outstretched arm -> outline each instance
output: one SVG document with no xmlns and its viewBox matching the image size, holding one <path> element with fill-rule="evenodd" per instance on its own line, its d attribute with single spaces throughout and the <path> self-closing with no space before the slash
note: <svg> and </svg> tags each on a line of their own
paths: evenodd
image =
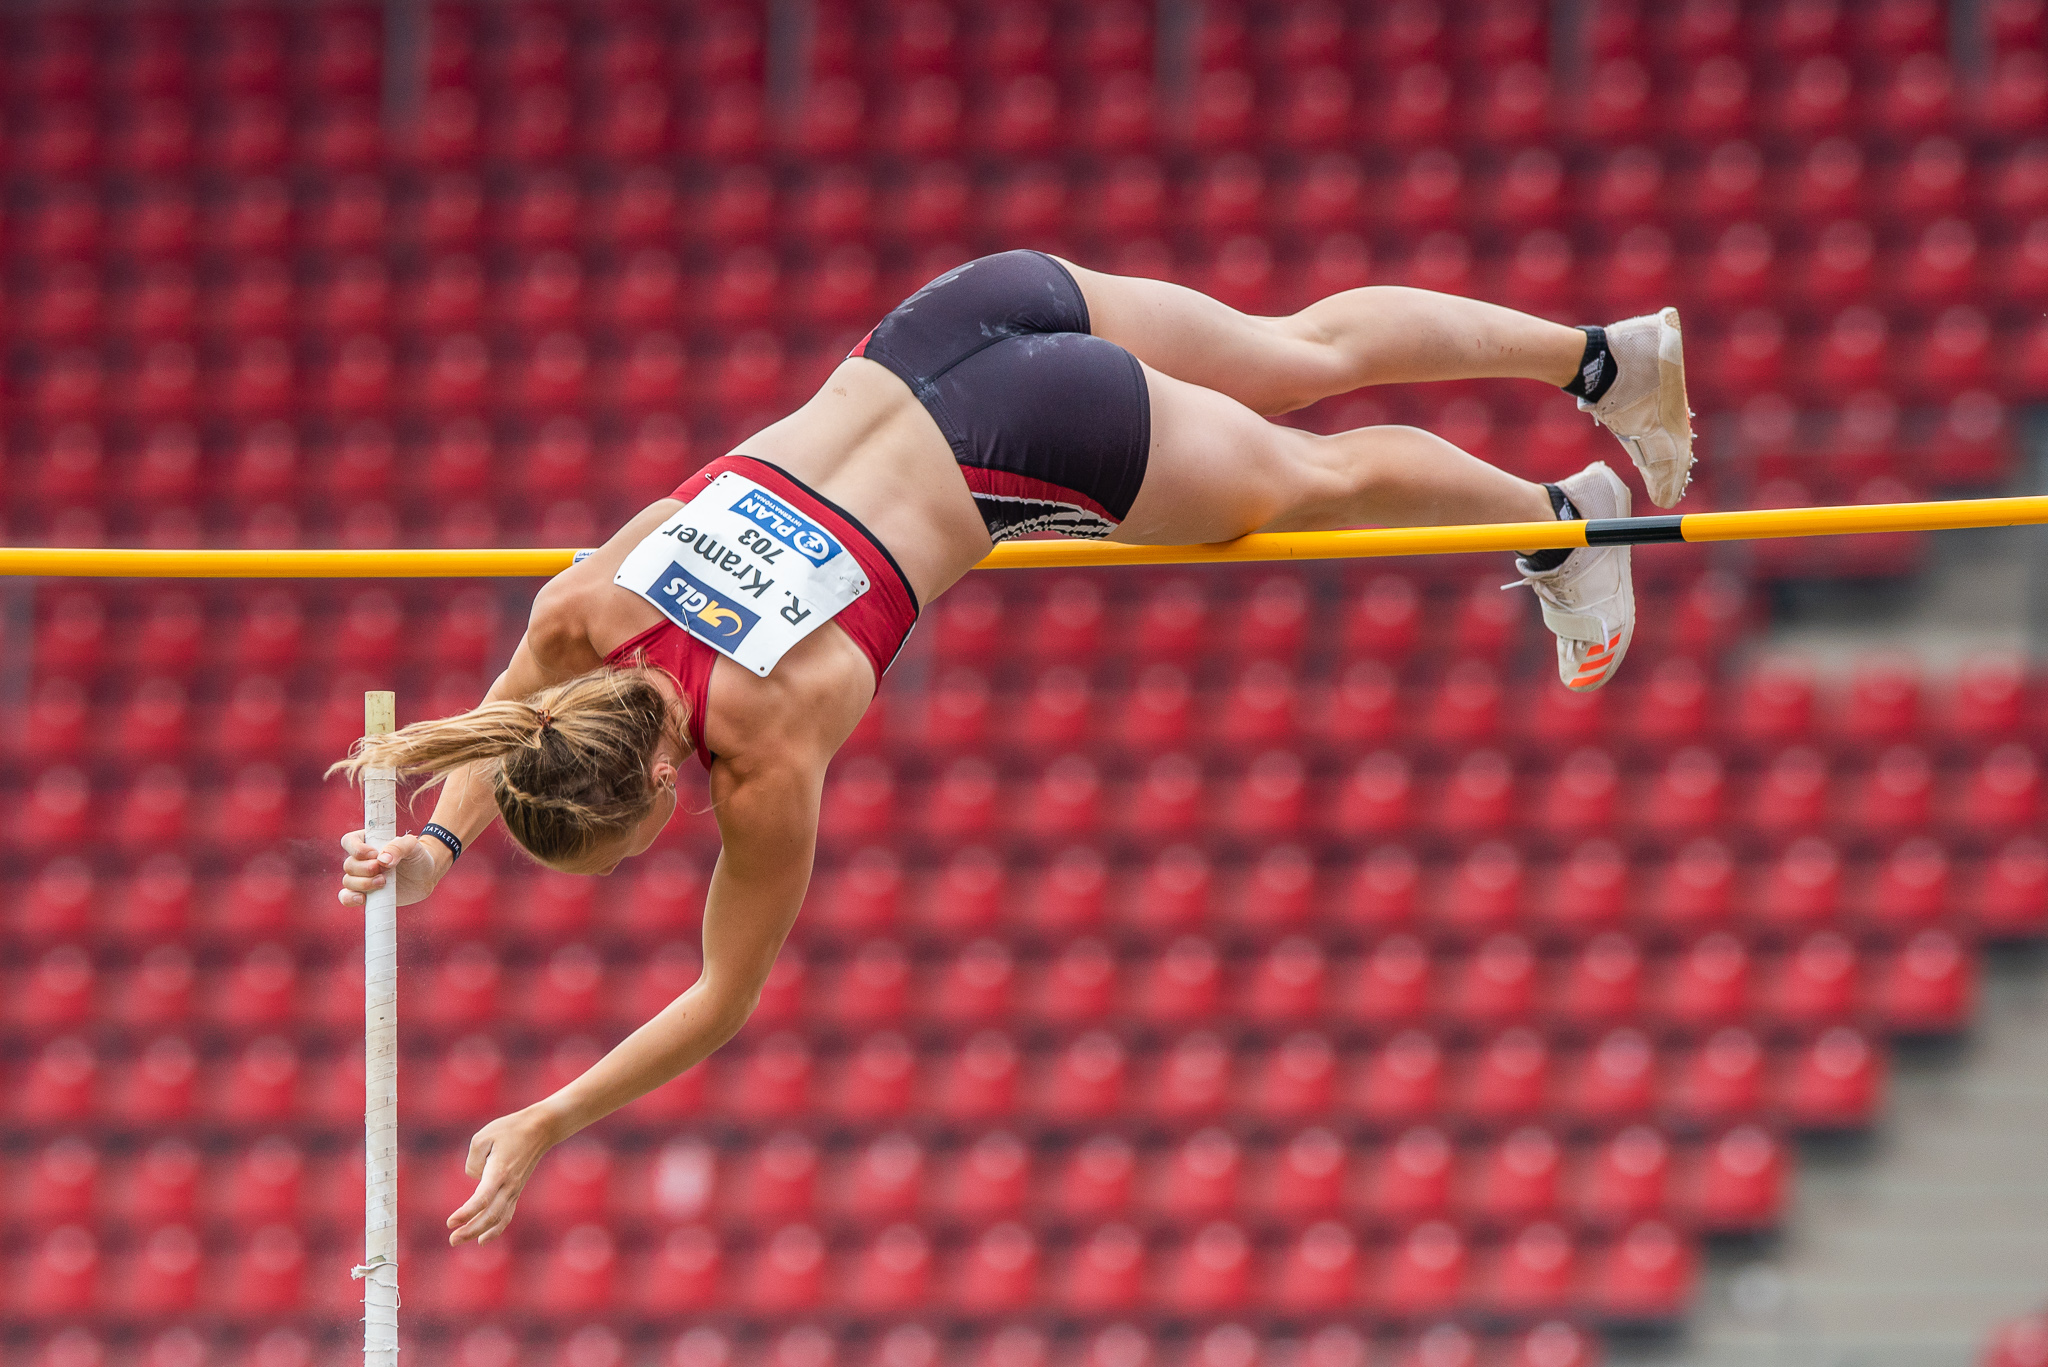
<svg viewBox="0 0 2048 1367">
<path fill-rule="evenodd" d="M 536 597 L 527 627 L 508 665 L 485 694 L 483 701 L 523 698 L 597 666 L 602 661 L 589 642 L 580 611 L 563 589 L 571 570 L 549 582 Z M 426 898 L 454 863 L 453 851 L 438 840 L 407 833 L 374 850 L 357 830 L 341 838 L 345 855 L 340 902 L 347 906 L 362 906 L 368 891 L 380 886 L 394 868 L 399 880 L 399 904 L 407 905 Z M 499 815 L 490 788 L 475 766 L 450 773 L 439 794 L 430 820 L 452 831 L 466 846 L 484 833 Z"/>
<path fill-rule="evenodd" d="M 824 762 L 778 765 L 741 776 L 723 759 L 713 768 L 712 787 L 723 845 L 708 891 L 703 928 L 704 969 L 699 981 L 575 1080 L 552 1095 L 477 1132 L 470 1148 L 466 1172 L 480 1182 L 474 1194 L 447 1221 L 453 1243 L 490 1240 L 502 1234 L 537 1163 L 552 1146 L 699 1063 L 731 1038 L 749 1016 L 805 896 L 813 863 Z"/>
</svg>

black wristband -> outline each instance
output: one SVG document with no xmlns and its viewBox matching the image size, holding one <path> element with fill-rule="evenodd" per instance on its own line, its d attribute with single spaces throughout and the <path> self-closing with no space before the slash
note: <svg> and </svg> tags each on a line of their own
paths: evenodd
<svg viewBox="0 0 2048 1367">
<path fill-rule="evenodd" d="M 463 851 L 463 843 L 453 832 L 437 823 L 429 823 L 421 829 L 421 836 L 434 838 L 442 842 L 451 852 L 452 859 L 459 859 Z"/>
</svg>

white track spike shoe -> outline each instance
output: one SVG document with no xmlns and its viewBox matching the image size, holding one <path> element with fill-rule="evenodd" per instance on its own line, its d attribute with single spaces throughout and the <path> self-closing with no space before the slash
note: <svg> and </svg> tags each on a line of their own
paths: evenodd
<svg viewBox="0 0 2048 1367">
<path fill-rule="evenodd" d="M 1604 685 L 1614 674 L 1630 646 L 1636 618 L 1631 572 L 1631 547 L 1621 546 L 1576 548 L 1555 570 L 1532 571 L 1525 560 L 1516 561 L 1523 579 L 1507 587 L 1529 586 L 1538 597 L 1545 625 L 1555 634 L 1559 675 L 1564 685 L 1576 691 L 1590 691 Z M 1558 483 L 1581 517 L 1590 520 L 1630 516 L 1632 503 L 1629 489 L 1604 462 L 1596 462 Z"/>
<path fill-rule="evenodd" d="M 1672 507 L 1684 496 L 1693 467 L 1691 417 L 1685 386 L 1683 346 L 1678 310 L 1668 307 L 1655 314 L 1630 318 L 1605 326 L 1607 344 L 1618 373 L 1599 402 L 1578 401 L 1579 408 L 1614 433 L 1641 472 L 1651 500 L 1660 507 Z"/>
</svg>

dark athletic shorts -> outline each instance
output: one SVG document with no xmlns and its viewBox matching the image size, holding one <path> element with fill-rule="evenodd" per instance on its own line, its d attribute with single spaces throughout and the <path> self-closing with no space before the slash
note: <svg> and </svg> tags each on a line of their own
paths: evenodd
<svg viewBox="0 0 2048 1367">
<path fill-rule="evenodd" d="M 851 353 L 886 366 L 912 389 L 950 443 L 984 521 L 995 541 L 1047 530 L 1084 538 L 1104 538 L 1126 517 L 1145 475 L 1150 443 L 1149 395 L 1141 365 L 1126 349 L 1090 335 L 1086 302 L 1071 275 L 1059 262 L 1037 251 L 1017 250 L 973 260 L 933 280 L 889 313 Z"/>
</svg>

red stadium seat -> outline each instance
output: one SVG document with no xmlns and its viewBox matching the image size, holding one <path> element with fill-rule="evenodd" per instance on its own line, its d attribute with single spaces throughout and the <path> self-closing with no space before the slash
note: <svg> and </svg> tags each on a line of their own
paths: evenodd
<svg viewBox="0 0 2048 1367">
<path fill-rule="evenodd" d="M 134 968 L 129 971 L 112 1006 L 112 1016 L 122 1024 L 139 1032 L 181 1028 L 189 1022 L 194 998 L 196 975 L 190 953 L 177 944 L 159 944 L 145 951 Z"/>
<path fill-rule="evenodd" d="M 1304 936 L 1291 936 L 1279 942 L 1253 969 L 1240 1009 L 1251 1021 L 1270 1026 L 1301 1023 L 1314 1019 L 1321 1011 L 1327 964 L 1318 944 Z"/>
<path fill-rule="evenodd" d="M 1232 1067 L 1229 1050 L 1217 1036 L 1205 1031 L 1186 1036 L 1167 1049 L 1158 1061 L 1157 1072 L 1148 1097 L 1149 1110 L 1171 1126 L 1216 1119 L 1222 1112 L 1229 1097 Z"/>
<path fill-rule="evenodd" d="M 926 1302 L 932 1277 L 933 1254 L 929 1239 L 914 1225 L 895 1224 L 883 1230 L 862 1250 L 852 1271 L 847 1300 L 857 1310 L 866 1314 L 886 1315 L 914 1311 Z"/>
<path fill-rule="evenodd" d="M 1455 836 L 1469 838 L 1501 835 L 1508 829 L 1516 813 L 1514 771 L 1506 756 L 1495 750 L 1475 750 L 1464 757 L 1450 775 L 1440 797 L 1441 808 L 1435 824 Z"/>
<path fill-rule="evenodd" d="M 1671 1169 L 1671 1148 L 1661 1133 L 1650 1126 L 1637 1124 L 1620 1131 L 1599 1146 L 1586 1172 L 1581 1197 L 1583 1214 L 1603 1225 L 1619 1225 L 1663 1213 L 1668 1199 Z"/>
<path fill-rule="evenodd" d="M 1297 845 L 1273 845 L 1257 858 L 1243 884 L 1231 917 L 1237 924 L 1261 936 L 1293 930 L 1307 924 L 1319 910 L 1319 890 L 1316 864 L 1308 852 Z"/>
<path fill-rule="evenodd" d="M 1180 1223 L 1225 1217 L 1239 1205 L 1245 1159 L 1239 1142 L 1224 1130 L 1211 1128 L 1199 1131 L 1176 1147 L 1154 1179 L 1152 1196 L 1156 1209 L 1167 1218 Z"/>
<path fill-rule="evenodd" d="M 44 1231 L 66 1224 L 91 1220 L 101 1196 L 102 1167 L 100 1154 L 94 1146 L 78 1138 L 63 1138 L 46 1145 L 29 1161 L 14 1208 L 31 1230 Z"/>
<path fill-rule="evenodd" d="M 1673 1107 L 1687 1117 L 1704 1124 L 1728 1123 L 1753 1117 L 1761 1104 L 1764 1056 L 1754 1036 L 1747 1030 L 1728 1026 L 1715 1032 L 1698 1048 L 1685 1057 L 1675 1085 Z"/>
<path fill-rule="evenodd" d="M 1896 284 L 1905 299 L 1921 308 L 1943 308 L 1970 301 L 1976 296 L 1980 251 L 1975 230 L 1961 218 L 1944 217 L 1928 226 L 1902 265 Z"/>
<path fill-rule="evenodd" d="M 1359 1302 L 1361 1294 L 1360 1282 L 1363 1260 L 1355 1239 L 1345 1226 L 1331 1219 L 1308 1225 L 1287 1248 L 1279 1264 L 1274 1268 L 1267 1300 L 1282 1310 L 1293 1314 L 1334 1315 Z M 1348 1332 L 1343 1330 L 1323 1330 L 1317 1336 Z M 1354 1355 L 1363 1350 L 1353 1342 Z"/>
<path fill-rule="evenodd" d="M 1730 309 L 1767 302 L 1776 294 L 1779 283 L 1775 243 L 1768 229 L 1752 220 L 1735 223 L 1719 235 L 1700 284 L 1704 296 L 1720 307 Z"/>
<path fill-rule="evenodd" d="M 1016 1217 L 1025 1205 L 1032 1173 L 1031 1152 L 1015 1136 L 1000 1130 L 982 1135 L 955 1155 L 953 1168 L 940 1184 L 943 1205 L 950 1215 L 975 1227 Z M 1071 1198 L 1083 1188 L 1061 1185 L 1060 1189 Z M 1128 1185 L 1129 1151 L 1124 1149 L 1126 1197 Z"/>
<path fill-rule="evenodd" d="M 1115 1115 L 1124 1104 L 1129 1065 L 1125 1049 L 1115 1036 L 1097 1030 L 1083 1035 L 1055 1055 L 1044 1074 L 1036 1108 L 1040 1113 L 1060 1123 L 1083 1123 L 1103 1120 Z"/>
<path fill-rule="evenodd" d="M 1294 1136 L 1278 1151 L 1259 1202 L 1273 1218 L 1291 1227 L 1337 1215 L 1344 1198 L 1348 1163 L 1344 1145 L 1327 1129 L 1311 1129 Z"/>
<path fill-rule="evenodd" d="M 1412 779 L 1408 762 L 1393 751 L 1376 751 L 1367 755 L 1347 776 L 1339 792 L 1331 824 L 1336 833 L 1355 838 L 1389 835 L 1406 831 L 1412 823 Z"/>
<path fill-rule="evenodd" d="M 139 1316 L 152 1321 L 190 1316 L 199 1309 L 199 1277 L 203 1256 L 201 1242 L 189 1227 L 179 1224 L 157 1226 L 131 1255 L 121 1297 Z"/>
<path fill-rule="evenodd" d="M 943 969 L 929 1012 L 936 1018 L 952 1026 L 973 1026 L 997 1024 L 1010 1014 L 1014 995 L 1015 967 L 1008 949 L 998 941 L 983 938 L 970 944 Z"/>
<path fill-rule="evenodd" d="M 1749 825 L 1757 832 L 1772 835 L 1813 832 L 1821 826 L 1826 814 L 1829 777 L 1826 758 L 1816 749 L 1806 746 L 1795 746 L 1779 752 L 1770 761 L 1749 808 Z"/>
<path fill-rule="evenodd" d="M 1365 660 L 1347 667 L 1331 689 L 1320 723 L 1323 737 L 1331 742 L 1362 746 L 1387 740 L 1397 725 L 1400 697 L 1394 672 L 1378 660 Z"/>
<path fill-rule="evenodd" d="M 1034 73 L 1005 78 L 990 92 L 975 131 L 976 141 L 988 152 L 1003 158 L 1020 159 L 1049 154 L 1059 145 L 1063 133 L 1058 87 L 1045 77 Z"/>
<path fill-rule="evenodd" d="M 1520 935 L 1503 933 L 1489 936 L 1465 959 L 1457 976 L 1449 984 L 1448 1005 L 1453 1016 L 1480 1029 L 1491 1029 L 1528 1018 L 1533 1008 L 1537 969 L 1537 959 L 1530 944 Z"/>
<path fill-rule="evenodd" d="M 998 858 L 986 848 L 970 846 L 955 853 L 928 887 L 921 920 L 924 926 L 945 939 L 955 942 L 995 927 L 1008 901 L 1008 872 Z M 970 973 L 977 996 L 998 990 L 998 979 L 993 972 L 993 960 L 973 945 L 961 965 L 975 964 Z M 1007 991 L 1007 978 L 1001 978 L 1002 990 Z"/>
<path fill-rule="evenodd" d="M 936 1093 L 940 1113 L 957 1122 L 985 1122 L 1009 1119 L 1017 1105 L 1020 1065 L 1018 1052 L 1007 1036 L 989 1029 L 974 1034 L 944 1065 Z"/>
<path fill-rule="evenodd" d="M 1833 921 L 1838 912 L 1842 885 L 1841 855 L 1824 839 L 1808 836 L 1793 841 L 1769 870 L 1757 900 L 1756 915 L 1760 923 L 1782 932 L 1795 932 Z"/>
<path fill-rule="evenodd" d="M 1557 1207 L 1564 1154 L 1553 1136 L 1541 1128 L 1526 1125 L 1513 1131 L 1491 1146 L 1481 1162 L 1471 1200 L 1471 1214 L 1484 1224 L 1509 1228 L 1528 1220 L 1548 1217 Z"/>
<path fill-rule="evenodd" d="M 1820 1131 L 1861 1129 L 1869 1124 L 1882 1098 L 1886 1071 L 1884 1058 L 1860 1032 L 1845 1026 L 1835 1026 L 1797 1051 L 1783 1080 L 1782 1107 L 1800 1129 Z"/>
<path fill-rule="evenodd" d="M 869 1142 L 853 1157 L 837 1194 L 837 1203 L 847 1215 L 865 1225 L 875 1226 L 913 1217 L 922 1204 L 929 1166 L 924 1148 L 914 1140 L 902 1134 L 888 1134 Z"/>
<path fill-rule="evenodd" d="M 705 1310 L 718 1301 L 723 1279 L 723 1251 L 715 1234 L 700 1226 L 691 1225 L 671 1230 L 648 1258 L 637 1300 L 643 1314 L 655 1315 Z M 700 1327 L 685 1333 L 684 1338 L 695 1336 L 719 1337 L 716 1330 Z M 705 1357 L 704 1362 L 723 1361 L 723 1357 Z"/>
<path fill-rule="evenodd" d="M 149 1042 L 132 1062 L 101 1109 L 103 1117 L 118 1127 L 148 1129 L 189 1123 L 194 1111 L 199 1059 L 188 1043 L 178 1036 L 164 1036 Z"/>
<path fill-rule="evenodd" d="M 1952 1034 L 1966 1027 L 1974 1012 L 1977 980 L 1976 958 L 1947 930 L 1931 928 L 1918 931 L 1887 963 L 1875 983 L 1875 1005 L 1881 1018 L 1892 1032 L 1903 1034 Z"/>
<path fill-rule="evenodd" d="M 1576 1251 L 1570 1238 L 1556 1223 L 1540 1222 L 1522 1227 L 1500 1251 L 1484 1299 L 1498 1310 L 1518 1318 L 1556 1312 L 1566 1307 L 1571 1297 L 1576 1269 Z"/>
<path fill-rule="evenodd" d="M 1947 854 L 1939 844 L 1922 836 L 1905 840 L 1883 860 L 1862 903 L 1866 920 L 1887 932 L 1900 932 L 1925 926 L 1943 918 L 1951 904 L 1951 867 Z"/>
<path fill-rule="evenodd" d="M 1447 70 L 1435 62 L 1406 63 L 1393 73 L 1386 96 L 1371 116 L 1378 133 L 1395 146 L 1403 148 L 1427 147 L 1448 140 L 1452 130 L 1454 85 Z"/>
<path fill-rule="evenodd" d="M 1493 739 L 1499 732 L 1504 694 L 1494 668 L 1477 659 L 1465 659 L 1452 666 L 1436 691 L 1423 718 L 1423 734 L 1434 743 L 1445 747 L 1483 744 Z"/>
<path fill-rule="evenodd" d="M 1176 1251 L 1164 1271 L 1164 1300 L 1186 1313 L 1206 1320 L 1239 1311 L 1246 1305 L 1252 1291 L 1253 1253 L 1251 1242 L 1239 1225 L 1220 1221 L 1204 1225 Z"/>
<path fill-rule="evenodd" d="M 1752 1231 L 1776 1226 L 1783 1208 L 1784 1191 L 1789 1175 L 1790 1161 L 1781 1146 L 1763 1129 L 1745 1124 L 1727 1132 L 1710 1143 L 1703 1158 L 1693 1216 L 1706 1229 L 1716 1231 Z"/>
<path fill-rule="evenodd" d="M 1663 228 L 1640 223 L 1619 234 L 1601 272 L 1601 299 L 1609 313 L 1644 312 L 1661 307 L 1660 300 L 1671 298 L 1676 287 L 1675 252 L 1670 236 Z M 1537 421 L 1562 423 L 1570 416 L 1561 410 L 1545 408 Z M 1569 429 L 1574 441 L 1586 435 L 1576 422 Z M 1570 462 L 1559 461 L 1560 469 Z"/>
<path fill-rule="evenodd" d="M 1695 1275 L 1695 1256 L 1691 1246 L 1666 1224 L 1646 1220 L 1629 1227 L 1609 1246 L 1595 1275 L 1594 1294 L 1602 1314 L 1614 1320 L 1639 1323 L 1665 1323 L 1680 1315 L 1690 1299 Z"/>
<path fill-rule="evenodd" d="M 1358 964 L 1336 996 L 1336 1004 L 1345 1019 L 1373 1028 L 1401 1027 L 1421 1022 L 1431 995 L 1431 958 L 1421 942 L 1408 934 L 1395 934 L 1380 941 Z"/>
<path fill-rule="evenodd" d="M 479 1121 L 498 1112 L 503 1088 L 504 1062 L 502 1052 L 487 1036 L 471 1035 L 459 1039 L 442 1054 L 432 1070 L 432 1085 L 420 1093 L 419 1111 L 427 1125 L 457 1127 L 472 1121 Z"/>
<path fill-rule="evenodd" d="M 1941 131 L 1953 126 L 1954 82 L 1947 60 L 1931 51 L 1912 52 L 1893 68 L 1871 111 L 1874 125 L 1897 138 Z"/>
<path fill-rule="evenodd" d="M 1602 750 L 1587 747 L 1571 751 L 1552 775 L 1541 801 L 1537 804 L 1539 822 L 1560 836 L 1570 837 L 1606 831 L 1612 828 L 1619 789 L 1619 772 L 1611 756 Z M 1576 859 L 1567 866 L 1566 877 L 1575 880 L 1579 873 Z"/>
<path fill-rule="evenodd" d="M 898 945 L 886 940 L 868 940 L 842 964 L 837 975 L 813 1008 L 842 1030 L 863 1031 L 900 1024 L 907 1012 L 911 973 L 909 960 Z"/>
<path fill-rule="evenodd" d="M 1810 302 L 1818 308 L 1838 308 L 1869 295 L 1875 279 L 1876 239 L 1869 226 L 1858 220 L 1837 219 L 1821 231 L 1802 267 L 1796 284 Z"/>
<path fill-rule="evenodd" d="M 1424 1222 L 1411 1229 L 1392 1251 L 1383 1270 L 1376 1300 L 1395 1318 L 1406 1321 L 1439 1316 L 1452 1309 L 1464 1295 L 1469 1256 L 1464 1241 L 1454 1226 L 1441 1220 Z"/>
<path fill-rule="evenodd" d="M 1782 744 L 1806 739 L 1811 733 L 1814 701 L 1814 683 L 1810 671 L 1789 661 L 1768 661 L 1743 680 L 1730 717 L 1742 738 L 1753 743 Z"/>
<path fill-rule="evenodd" d="M 827 1088 L 826 1109 L 856 1126 L 898 1121 L 910 1112 L 917 1081 L 917 1057 L 903 1037 L 891 1030 L 868 1036 L 855 1051 L 840 1061 L 840 1070 Z"/>
<path fill-rule="evenodd" d="M 1552 1007 L 1560 1019 L 1583 1028 L 1603 1028 L 1620 1024 L 1634 1017 L 1639 1008 L 1643 970 L 1642 956 L 1635 942 L 1626 936 L 1609 930 L 1587 940 L 1556 984 Z"/>
<path fill-rule="evenodd" d="M 219 976 L 204 995 L 212 1022 L 236 1034 L 284 1029 L 292 1022 L 300 985 L 296 964 L 288 950 L 277 944 L 258 945 L 243 954 L 230 970 Z"/>
<path fill-rule="evenodd" d="M 1069 936 L 1097 928 L 1103 920 L 1108 879 L 1107 866 L 1099 853 L 1085 846 L 1070 847 L 1055 857 L 1027 896 L 1022 920 L 1039 934 L 1049 937 Z"/>
<path fill-rule="evenodd" d="M 12 1025 L 39 1040 L 89 1024 L 93 1011 L 97 974 L 91 958 L 76 945 L 63 945 L 45 952 L 17 985 L 17 994 L 8 1012 Z"/>
<path fill-rule="evenodd" d="M 1466 1079 L 1465 1104 L 1467 1111 L 1483 1125 L 1499 1126 L 1529 1119 L 1541 1111 L 1550 1087 L 1551 1057 L 1545 1038 L 1533 1030 L 1518 1025 L 1496 1035 L 1481 1048 Z"/>
<path fill-rule="evenodd" d="M 823 1239 L 807 1224 L 786 1224 L 769 1235 L 756 1252 L 753 1265 L 744 1278 L 740 1301 L 758 1315 L 781 1317 L 795 1316 L 816 1310 L 823 1300 L 827 1255 Z"/>
<path fill-rule="evenodd" d="M 1783 126 L 1807 137 L 1837 135 L 1849 130 L 1855 122 L 1854 74 L 1846 62 L 1831 53 L 1822 53 L 1805 57 L 1792 70 L 1790 78 L 1780 93 L 1776 116 Z"/>
<path fill-rule="evenodd" d="M 783 1221 L 808 1219 L 815 1210 L 820 1162 L 816 1145 L 800 1134 L 784 1131 L 773 1136 L 750 1154 L 731 1197 L 734 1213 L 757 1228 L 769 1228 Z"/>
<path fill-rule="evenodd" d="M 1750 957 L 1742 941 L 1722 931 L 1703 936 L 1670 962 L 1655 997 L 1655 1010 L 1660 1017 L 1682 1028 L 1698 1033 L 1742 1019 L 1749 1003 L 1752 971 Z"/>
<path fill-rule="evenodd" d="M 458 946 L 434 968 L 431 979 L 433 986 L 407 1014 L 427 1030 L 460 1033 L 487 1027 L 498 1016 L 501 970 L 497 956 L 484 944 L 470 943 Z"/>
<path fill-rule="evenodd" d="M 2000 938 L 2035 935 L 2048 920 L 2048 850 L 2034 837 L 2021 836 L 2008 841 L 1987 860 L 1971 901 L 1975 924 L 1987 935 Z"/>
<path fill-rule="evenodd" d="M 1726 54 L 1707 58 L 1694 68 L 1673 114 L 1672 132 L 1690 141 L 1743 136 L 1750 128 L 1752 119 L 1750 70 L 1739 60 Z"/>
<path fill-rule="evenodd" d="M 260 1036 L 243 1050 L 220 1079 L 211 1099 L 211 1115 L 236 1128 L 272 1127 L 283 1123 L 291 1117 L 298 1099 L 301 1070 L 298 1052 L 284 1037 Z"/>
<path fill-rule="evenodd" d="M 1807 937 L 1794 946 L 1779 965 L 1775 980 L 1767 989 L 1772 1017 L 1803 1033 L 1847 1020 L 1853 1007 L 1859 974 L 1859 959 L 1854 945 L 1838 933 L 1824 930 Z"/>
<path fill-rule="evenodd" d="M 1521 916 L 1526 869 L 1516 847 L 1497 839 L 1475 846 L 1453 872 L 1437 911 L 1437 919 L 1448 928 L 1465 935 L 1480 934 L 1512 925 Z"/>
<path fill-rule="evenodd" d="M 88 1227 L 80 1223 L 60 1226 L 41 1238 L 26 1258 L 16 1304 L 27 1322 L 40 1323 L 88 1315 L 95 1305 L 103 1275 L 99 1247 Z M 98 1356 L 96 1342 L 92 1354 Z"/>
<path fill-rule="evenodd" d="M 1992 332 L 1990 322 L 1982 311 L 1970 305 L 1960 304 L 1944 309 L 1934 321 L 1910 370 L 1919 385 L 1945 395 L 1973 390 L 1991 383 Z"/>
<path fill-rule="evenodd" d="M 1007 1222 L 990 1227 L 973 1240 L 955 1269 L 951 1301 L 968 1315 L 981 1316 L 1015 1313 L 1029 1306 L 1037 1290 L 1041 1258 L 1037 1240 L 1024 1225 Z"/>
<path fill-rule="evenodd" d="M 2000 835 L 2021 831 L 2034 821 L 2041 805 L 2039 763 L 2031 750 L 2016 743 L 2006 743 L 1992 750 L 1970 774 L 1962 798 L 1960 820 L 1978 832 Z"/>
<path fill-rule="evenodd" d="M 1393 1037 L 1385 1047 L 1371 1054 L 1360 1074 L 1355 1105 L 1368 1118 L 1381 1124 L 1411 1124 L 1437 1116 L 1442 1105 L 1445 1065 L 1442 1052 L 1431 1036 L 1409 1029 Z"/>
<path fill-rule="evenodd" d="M 1406 1130 L 1382 1151 L 1366 1195 L 1368 1209 L 1377 1221 L 1405 1226 L 1443 1214 L 1449 1205 L 1455 1154 L 1447 1138 L 1436 1128 L 1417 1127 Z"/>
<path fill-rule="evenodd" d="M 1754 144 L 1740 138 L 1721 142 L 1712 149 L 1688 193 L 1688 207 L 1692 213 L 1709 222 L 1729 222 L 1752 219 L 1762 207 L 1765 167 L 1762 154 Z M 1724 235 L 1721 251 L 1727 253 L 1730 239 Z"/>
<path fill-rule="evenodd" d="M 34 946 L 85 938 L 89 931 L 99 889 L 91 869 L 82 860 L 63 857 L 48 862 L 17 897 L 9 924 L 13 934 Z"/>
</svg>

